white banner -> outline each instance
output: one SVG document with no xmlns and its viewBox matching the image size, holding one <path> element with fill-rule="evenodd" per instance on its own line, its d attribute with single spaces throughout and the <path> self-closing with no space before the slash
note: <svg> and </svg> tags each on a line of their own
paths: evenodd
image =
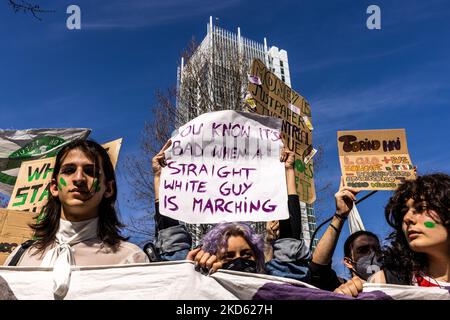
<svg viewBox="0 0 450 320">
<path fill-rule="evenodd" d="M 282 144 L 280 133 L 281 120 L 249 113 L 227 110 L 203 114 L 179 128 L 177 135 L 172 138 L 172 145 L 166 152 L 167 165 L 162 171 L 160 189 L 160 208 L 161 214 L 189 223 L 216 223 L 224 221 L 266 221 L 288 219 L 287 193 L 284 164 L 280 162 L 279 157 Z"/>
<path fill-rule="evenodd" d="M 354 300 L 354 298 L 315 288 L 310 285 L 292 279 L 256 274 L 252 274 L 233 271 L 219 271 L 209 276 L 204 275 L 196 271 L 192 262 L 184 261 L 144 264 L 135 264 L 115 266 L 73 268 L 69 290 L 65 299 L 98 300 L 140 300 L 144 299 L 169 300 L 249 300 L 254 299 L 261 300 Z M 0 267 L 0 299 L 7 299 L 50 300 L 54 299 L 52 291 L 52 272 L 49 268 L 31 267 Z M 372 284 L 364 284 L 364 291 L 355 299 L 368 300 L 381 300 L 404 299 L 427 300 L 427 299 L 444 300 L 450 300 L 449 289 L 434 287 L 427 288 L 423 287 Z"/>
</svg>

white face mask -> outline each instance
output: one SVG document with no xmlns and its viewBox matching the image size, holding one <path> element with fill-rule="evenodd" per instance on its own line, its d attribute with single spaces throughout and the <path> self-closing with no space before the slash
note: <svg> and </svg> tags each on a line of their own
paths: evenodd
<svg viewBox="0 0 450 320">
<path fill-rule="evenodd" d="M 378 257 L 374 251 L 371 251 L 370 254 L 364 256 L 358 259 L 358 261 L 354 262 L 352 261 L 353 268 L 351 269 L 356 275 L 364 280 L 366 280 L 373 274 L 381 270 L 381 262 L 380 262 Z"/>
</svg>

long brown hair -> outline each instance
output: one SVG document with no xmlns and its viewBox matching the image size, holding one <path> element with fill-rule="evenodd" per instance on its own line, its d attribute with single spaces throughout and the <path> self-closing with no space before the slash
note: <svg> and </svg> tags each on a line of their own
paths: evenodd
<svg viewBox="0 0 450 320">
<path fill-rule="evenodd" d="M 94 161 L 94 165 L 97 169 L 101 160 L 105 177 L 105 183 L 112 182 L 112 196 L 107 198 L 103 197 L 98 209 L 98 224 L 97 235 L 103 242 L 114 248 L 119 244 L 121 240 L 125 241 L 129 239 L 120 235 L 120 229 L 125 226 L 119 221 L 115 206 L 115 202 L 117 198 L 117 189 L 114 169 L 108 154 L 104 148 L 96 142 L 89 140 L 74 140 L 62 148 L 58 153 L 56 158 L 55 165 L 52 175 L 52 179 L 56 179 L 61 167 L 63 161 L 68 152 L 75 149 L 79 149 L 90 159 Z M 48 189 L 49 198 L 48 202 L 43 209 L 43 219 L 30 226 L 35 232 L 36 241 L 34 245 L 39 251 L 43 251 L 44 249 L 55 241 L 55 237 L 59 227 L 61 212 L 61 203 L 58 197 L 53 197 L 50 192 L 50 183 Z M 100 172 L 96 169 L 95 174 L 95 178 L 99 181 Z"/>
</svg>

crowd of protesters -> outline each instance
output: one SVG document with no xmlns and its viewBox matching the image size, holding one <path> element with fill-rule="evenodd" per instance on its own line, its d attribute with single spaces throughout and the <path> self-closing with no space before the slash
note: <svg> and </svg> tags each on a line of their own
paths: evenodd
<svg viewBox="0 0 450 320">
<path fill-rule="evenodd" d="M 292 278 L 309 283 L 321 289 L 356 297 L 362 290 L 364 282 L 425 286 L 449 287 L 450 265 L 450 175 L 439 173 L 421 176 L 413 180 L 405 180 L 388 201 L 385 211 L 386 220 L 393 230 L 388 239 L 391 243 L 382 247 L 379 238 L 373 232 L 362 230 L 352 233 L 344 243 L 344 263 L 352 276 L 348 280 L 338 277 L 331 265 L 341 230 L 356 200 L 356 196 L 359 190 L 344 186 L 343 181 L 335 197 L 336 211 L 328 227 L 311 255 L 300 235 L 302 229 L 293 173 L 293 154 L 283 149 L 280 160 L 286 163 L 286 180 L 289 197 L 289 219 L 268 223 L 272 235 L 276 234 L 269 250 L 272 254 L 264 258 L 263 237 L 256 234 L 246 223 L 219 223 L 204 236 L 203 245 L 190 251 L 190 240 L 187 230 L 177 221 L 159 214 L 158 207 L 158 189 L 155 189 L 156 208 L 157 244 L 153 251 L 158 252 L 161 260 L 185 259 L 194 261 L 198 270 L 209 274 L 220 269 L 224 269 L 268 274 Z M 164 151 L 170 144 L 169 142 L 153 159 L 155 186 L 159 184 L 160 168 L 165 165 Z"/>
<path fill-rule="evenodd" d="M 299 199 L 296 191 L 293 153 L 283 148 L 280 159 L 285 165 L 289 219 L 267 223 L 270 241 L 265 241 L 264 236 L 256 233 L 246 222 L 217 223 L 204 237 L 201 246 L 193 249 L 190 234 L 181 222 L 159 214 L 159 189 L 161 170 L 165 166 L 164 151 L 170 147 L 170 140 L 152 160 L 155 192 L 155 242 L 147 244 L 142 250 L 121 235 L 121 225 L 114 208 L 117 195 L 117 188 L 113 168 L 108 155 L 102 147 L 95 142 L 78 140 L 69 144 L 59 152 L 51 180 L 49 201 L 45 208 L 44 219 L 33 225 L 36 240 L 30 240 L 18 247 L 6 261 L 4 265 L 17 266 L 42 266 L 53 267 L 55 297 L 63 297 L 67 292 L 71 266 L 123 264 L 127 263 L 182 260 L 192 260 L 197 270 L 205 274 L 210 274 L 220 269 L 266 274 L 291 278 L 309 283 L 318 288 L 356 297 L 362 290 L 364 282 L 424 286 L 450 287 L 450 175 L 439 173 L 420 176 L 413 180 L 405 180 L 389 199 L 385 209 L 385 217 L 392 230 L 387 245 L 382 246 L 378 237 L 370 231 L 358 231 L 349 236 L 344 245 L 344 263 L 352 276 L 347 280 L 337 276 L 331 265 L 341 231 L 355 202 L 358 190 L 341 185 L 335 196 L 336 212 L 312 254 L 301 236 L 302 229 Z"/>
</svg>

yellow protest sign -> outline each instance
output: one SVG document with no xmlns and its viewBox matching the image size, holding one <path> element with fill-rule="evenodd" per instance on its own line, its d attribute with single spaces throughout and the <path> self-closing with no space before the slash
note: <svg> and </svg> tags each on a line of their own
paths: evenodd
<svg viewBox="0 0 450 320">
<path fill-rule="evenodd" d="M 311 118 L 311 110 L 308 102 L 300 95 L 292 89 L 267 68 L 261 60 L 255 59 L 253 62 L 249 79 L 248 91 L 254 99 L 257 107 L 252 109 L 259 114 L 276 117 L 283 120 L 282 127 L 282 138 L 285 146 L 296 154 L 295 167 L 297 192 L 301 201 L 312 204 L 316 199 L 314 183 L 314 169 L 312 157 L 315 153 L 312 144 L 312 132 L 313 128 Z"/>
<path fill-rule="evenodd" d="M 338 131 L 337 138 L 341 169 L 344 180 L 345 186 L 367 190 L 394 190 L 406 179 L 414 179 L 416 174 L 408 152 L 405 129 L 393 129 L 391 130 L 372 130 L 350 131 Z"/>
<path fill-rule="evenodd" d="M 30 239 L 32 239 L 33 231 L 28 225 L 34 223 L 33 218 L 36 214 L 26 213 L 19 211 L 15 211 L 4 209 L 0 209 L 0 265 L 3 265 L 4 262 L 10 254 L 17 246 Z"/>
</svg>

